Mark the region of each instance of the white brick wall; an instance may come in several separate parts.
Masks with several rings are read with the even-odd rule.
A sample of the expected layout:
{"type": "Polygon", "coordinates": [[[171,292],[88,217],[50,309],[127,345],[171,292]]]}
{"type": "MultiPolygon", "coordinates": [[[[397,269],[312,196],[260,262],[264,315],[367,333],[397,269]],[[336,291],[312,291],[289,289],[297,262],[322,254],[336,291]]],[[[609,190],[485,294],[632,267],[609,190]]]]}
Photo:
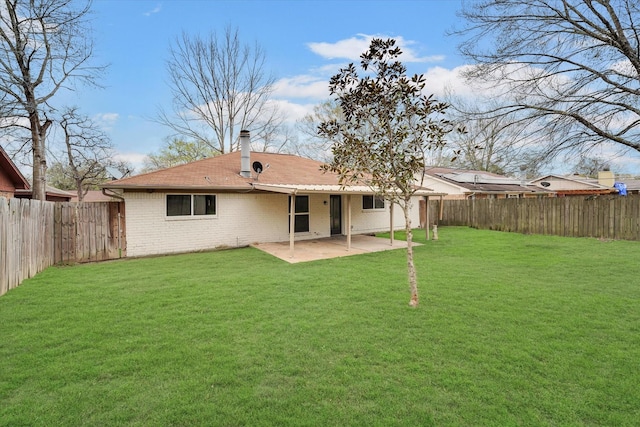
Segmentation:
{"type": "MultiPolygon", "coordinates": [[[[384,211],[378,210],[362,210],[362,196],[351,196],[352,212],[352,233],[357,234],[361,234],[388,231],[390,223],[389,202],[385,201],[385,206],[384,211]]],[[[400,206],[394,204],[394,230],[405,229],[404,213],[400,206]]],[[[411,219],[413,228],[419,227],[419,198],[414,198],[411,208],[411,219]]],[[[346,215],[346,201],[343,205],[343,210],[346,215]]]]}
{"type": "MultiPolygon", "coordinates": [[[[166,193],[126,192],[124,195],[126,207],[127,255],[132,256],[139,256],[193,251],[226,247],[238,247],[257,242],[276,242],[289,240],[288,198],[287,194],[223,193],[217,194],[217,215],[213,217],[209,216],[187,217],[166,217],[166,193]]],[[[388,202],[384,211],[362,211],[362,196],[353,195],[352,200],[352,230],[353,234],[386,231],[389,227],[388,202]]],[[[330,236],[329,205],[329,195],[311,194],[309,198],[310,218],[310,232],[296,234],[296,240],[326,237],[330,236]]],[[[394,207],[394,222],[396,229],[404,229],[404,218],[400,207],[394,207]]],[[[419,211],[417,198],[412,210],[412,220],[414,228],[419,225],[419,211]]],[[[343,196],[343,232],[345,232],[347,205],[345,196],[343,196]]]]}

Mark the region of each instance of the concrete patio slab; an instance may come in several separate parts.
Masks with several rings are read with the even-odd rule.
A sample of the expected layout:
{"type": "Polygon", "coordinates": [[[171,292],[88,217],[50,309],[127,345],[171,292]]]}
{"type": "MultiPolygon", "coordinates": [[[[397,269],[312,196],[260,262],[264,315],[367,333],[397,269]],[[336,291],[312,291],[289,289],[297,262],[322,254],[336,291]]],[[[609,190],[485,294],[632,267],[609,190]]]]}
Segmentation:
{"type": "MultiPolygon", "coordinates": [[[[351,240],[351,248],[347,251],[347,240],[346,236],[337,236],[319,239],[296,241],[294,245],[294,253],[292,258],[290,253],[289,242],[261,243],[250,246],[254,247],[290,263],[294,263],[311,261],[389,250],[406,248],[408,244],[404,241],[394,240],[393,247],[390,243],[390,239],[386,238],[380,238],[368,235],[352,235],[351,240]]],[[[414,243],[414,247],[420,245],[419,243],[414,243]]]]}

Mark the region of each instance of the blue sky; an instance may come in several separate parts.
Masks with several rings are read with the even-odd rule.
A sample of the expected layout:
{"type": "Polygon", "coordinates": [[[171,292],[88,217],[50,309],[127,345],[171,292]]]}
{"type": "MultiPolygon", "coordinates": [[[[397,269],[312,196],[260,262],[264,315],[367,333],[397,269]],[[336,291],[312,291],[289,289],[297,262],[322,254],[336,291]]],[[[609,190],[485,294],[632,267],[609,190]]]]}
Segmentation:
{"type": "Polygon", "coordinates": [[[161,105],[169,109],[171,100],[166,81],[165,63],[171,42],[184,31],[190,34],[222,33],[227,26],[237,27],[242,41],[248,43],[258,42],[266,51],[267,67],[276,76],[278,83],[275,95],[292,121],[328,97],[328,80],[346,63],[355,61],[367,47],[371,36],[393,37],[402,43],[403,50],[409,55],[403,59],[410,72],[425,73],[430,70],[439,70],[441,77],[463,62],[456,54],[455,41],[443,35],[456,21],[457,0],[388,1],[204,1],[95,0],[93,6],[94,16],[95,62],[110,65],[101,81],[102,89],[80,88],[66,101],[78,106],[86,114],[99,120],[111,137],[118,152],[138,166],[143,155],[158,149],[170,131],[151,120],[161,105]]]}
{"type": "MultiPolygon", "coordinates": [[[[426,73],[429,85],[428,89],[437,96],[441,96],[446,85],[464,94],[468,90],[457,76],[457,70],[466,64],[457,53],[457,40],[444,33],[460,23],[456,13],[460,6],[460,0],[369,1],[365,0],[287,0],[240,0],[236,1],[214,0],[93,0],[95,59],[97,63],[110,65],[101,81],[104,89],[80,88],[64,102],[76,105],[86,114],[96,119],[109,134],[120,156],[139,169],[145,155],[158,150],[171,131],[151,120],[161,106],[170,110],[171,99],[166,81],[165,63],[171,42],[182,33],[207,35],[211,32],[221,33],[229,26],[237,28],[243,43],[257,42],[266,50],[267,69],[273,73],[278,81],[274,97],[292,123],[328,97],[328,80],[345,64],[358,61],[358,57],[368,47],[371,36],[397,39],[406,55],[401,59],[411,73],[426,73]]],[[[640,161],[633,163],[627,158],[625,172],[640,173],[640,161]]]]}

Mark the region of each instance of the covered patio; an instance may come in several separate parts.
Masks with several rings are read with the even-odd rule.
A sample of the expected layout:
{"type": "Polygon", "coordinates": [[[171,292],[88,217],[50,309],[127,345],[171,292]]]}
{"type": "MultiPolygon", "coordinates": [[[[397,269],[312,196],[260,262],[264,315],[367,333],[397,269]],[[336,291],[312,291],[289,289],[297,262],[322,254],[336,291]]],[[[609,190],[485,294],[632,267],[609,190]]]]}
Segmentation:
{"type": "MultiPolygon", "coordinates": [[[[263,243],[255,244],[251,246],[290,263],[295,263],[320,260],[389,250],[402,249],[408,247],[406,241],[393,240],[386,238],[381,238],[369,235],[354,235],[350,237],[350,247],[347,236],[335,236],[310,240],[297,241],[295,244],[295,249],[291,249],[289,242],[263,243]]],[[[421,245],[414,242],[414,246],[421,245]]]]}
{"type": "MultiPolygon", "coordinates": [[[[346,205],[344,234],[330,237],[310,240],[295,240],[295,233],[290,233],[289,242],[260,243],[253,246],[291,263],[351,255],[362,253],[402,248],[406,248],[406,242],[396,242],[393,237],[394,211],[392,204],[390,208],[389,224],[390,240],[377,238],[370,235],[353,235],[351,231],[352,201],[352,195],[378,195],[370,187],[359,185],[355,186],[329,185],[280,185],[256,183],[252,183],[253,189],[259,191],[288,194],[290,198],[289,212],[295,212],[295,201],[297,195],[318,193],[332,195],[346,196],[346,205]]],[[[436,193],[426,188],[418,188],[413,195],[425,199],[428,219],[429,198],[435,196],[442,198],[445,193],[436,193]]],[[[289,215],[289,229],[294,230],[294,215],[289,215]]],[[[430,239],[428,225],[425,230],[428,239],[430,239]]]]}

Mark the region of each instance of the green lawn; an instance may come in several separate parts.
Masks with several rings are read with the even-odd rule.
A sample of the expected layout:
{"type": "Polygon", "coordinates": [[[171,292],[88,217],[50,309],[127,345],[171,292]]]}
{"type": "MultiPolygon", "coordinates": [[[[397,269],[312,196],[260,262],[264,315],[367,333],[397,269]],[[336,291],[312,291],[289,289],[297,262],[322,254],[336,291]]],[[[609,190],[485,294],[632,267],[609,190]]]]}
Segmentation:
{"type": "MultiPolygon", "coordinates": [[[[0,426],[118,425],[331,426],[456,425],[638,426],[640,409],[640,243],[523,235],[452,227],[439,229],[440,240],[415,248],[421,294],[421,307],[410,309],[405,252],[400,250],[291,265],[252,248],[51,268],[0,298],[0,426]]],[[[422,231],[417,231],[416,240],[425,243],[422,231]]]]}

